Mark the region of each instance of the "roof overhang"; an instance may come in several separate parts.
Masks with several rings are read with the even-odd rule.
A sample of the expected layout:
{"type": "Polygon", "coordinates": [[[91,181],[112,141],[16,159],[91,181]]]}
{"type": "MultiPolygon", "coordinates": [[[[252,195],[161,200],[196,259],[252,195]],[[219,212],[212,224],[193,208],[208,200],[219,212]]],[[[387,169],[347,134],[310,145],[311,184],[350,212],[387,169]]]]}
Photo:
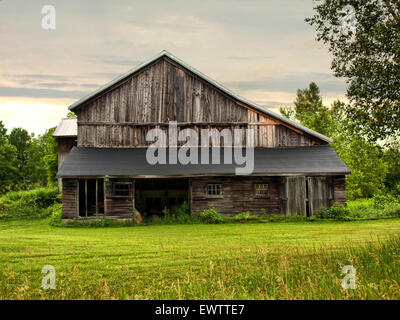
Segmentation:
{"type": "MultiPolygon", "coordinates": [[[[74,147],[68,155],[58,173],[58,177],[69,178],[84,177],[88,178],[103,177],[124,177],[159,178],[215,176],[236,175],[236,168],[243,168],[244,165],[236,165],[234,152],[232,154],[233,164],[223,164],[226,149],[221,148],[219,152],[221,164],[212,164],[213,149],[208,149],[209,164],[188,164],[184,165],[180,163],[174,164],[157,164],[153,165],[148,162],[147,153],[150,148],[120,149],[86,148],[74,147]]],[[[343,175],[351,173],[349,169],[330,146],[314,146],[308,147],[277,149],[254,149],[254,166],[251,175],[258,176],[320,175],[343,175]]],[[[198,154],[199,163],[202,163],[200,148],[198,154]]],[[[170,149],[165,149],[167,156],[170,149]]],[[[248,158],[249,163],[252,158],[248,158]]]]}

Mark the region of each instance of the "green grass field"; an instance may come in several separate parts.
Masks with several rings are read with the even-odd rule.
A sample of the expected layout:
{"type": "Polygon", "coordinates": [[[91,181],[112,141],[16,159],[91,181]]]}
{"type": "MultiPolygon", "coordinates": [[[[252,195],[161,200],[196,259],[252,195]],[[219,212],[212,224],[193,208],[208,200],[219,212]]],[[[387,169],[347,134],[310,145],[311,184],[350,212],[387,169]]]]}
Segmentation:
{"type": "Polygon", "coordinates": [[[400,219],[355,222],[324,222],[202,225],[169,225],[105,228],[62,228],[50,227],[46,220],[26,220],[0,221],[0,299],[7,299],[400,299],[400,219]],[[349,263],[357,269],[357,289],[344,291],[341,286],[341,268],[349,263]],[[56,270],[56,290],[45,290],[41,289],[42,269],[43,265],[53,265],[56,270]]]}

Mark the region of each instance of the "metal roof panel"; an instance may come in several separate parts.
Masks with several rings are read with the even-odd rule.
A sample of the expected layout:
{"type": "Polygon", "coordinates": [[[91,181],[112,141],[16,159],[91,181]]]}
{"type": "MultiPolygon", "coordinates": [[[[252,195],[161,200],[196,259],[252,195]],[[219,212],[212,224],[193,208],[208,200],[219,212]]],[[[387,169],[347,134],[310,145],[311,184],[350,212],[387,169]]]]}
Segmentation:
{"type": "Polygon", "coordinates": [[[76,137],[77,135],[77,119],[75,118],[63,118],[60,123],[57,127],[53,134],[54,137],[76,137]]]}

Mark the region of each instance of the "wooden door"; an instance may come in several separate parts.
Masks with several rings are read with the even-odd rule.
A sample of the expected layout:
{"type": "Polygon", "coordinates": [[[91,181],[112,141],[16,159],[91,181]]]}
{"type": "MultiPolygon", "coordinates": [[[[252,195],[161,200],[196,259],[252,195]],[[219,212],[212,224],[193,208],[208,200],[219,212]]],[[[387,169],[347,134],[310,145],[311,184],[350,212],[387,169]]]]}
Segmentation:
{"type": "Polygon", "coordinates": [[[292,216],[290,215],[301,214],[306,215],[306,181],[304,176],[294,177],[286,177],[284,184],[284,197],[285,199],[284,212],[286,216],[292,216]]]}
{"type": "Polygon", "coordinates": [[[331,204],[333,197],[333,192],[332,187],[331,178],[327,177],[307,177],[307,190],[309,206],[309,215],[315,215],[320,208],[328,208],[331,204]]]}

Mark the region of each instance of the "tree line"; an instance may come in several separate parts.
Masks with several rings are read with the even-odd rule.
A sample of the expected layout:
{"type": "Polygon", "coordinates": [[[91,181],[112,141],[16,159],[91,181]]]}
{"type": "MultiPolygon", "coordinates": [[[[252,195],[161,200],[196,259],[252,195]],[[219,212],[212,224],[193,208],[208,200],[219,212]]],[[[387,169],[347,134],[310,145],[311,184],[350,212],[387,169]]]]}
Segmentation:
{"type": "Polygon", "coordinates": [[[281,114],[286,117],[333,139],[332,145],[338,154],[351,170],[351,175],[346,176],[347,199],[365,198],[370,197],[387,191],[396,195],[400,195],[400,139],[391,137],[379,141],[369,140],[366,136],[359,132],[355,131],[353,125],[354,119],[350,118],[347,112],[347,104],[338,100],[334,102],[330,107],[324,106],[319,87],[313,81],[308,88],[297,91],[296,99],[294,103],[294,107],[284,107],[280,108],[281,114]]]}
{"type": "Polygon", "coordinates": [[[58,160],[57,143],[56,139],[52,137],[55,127],[49,129],[42,135],[36,137],[23,128],[13,128],[9,133],[1,120],[0,122],[0,194],[10,191],[17,190],[26,190],[44,186],[52,186],[56,184],[57,180],[56,176],[58,160]]]}
{"type": "Polygon", "coordinates": [[[326,44],[332,57],[331,68],[334,76],[345,79],[348,85],[347,90],[348,103],[337,101],[329,108],[323,106],[318,87],[314,82],[308,89],[298,91],[294,109],[281,108],[283,113],[311,128],[333,138],[333,146],[352,171],[351,175],[346,178],[347,193],[349,198],[367,197],[383,191],[388,191],[400,194],[400,64],[400,0],[342,0],[338,1],[326,0],[314,0],[314,16],[304,19],[307,23],[315,28],[317,41],[326,44]]]}

